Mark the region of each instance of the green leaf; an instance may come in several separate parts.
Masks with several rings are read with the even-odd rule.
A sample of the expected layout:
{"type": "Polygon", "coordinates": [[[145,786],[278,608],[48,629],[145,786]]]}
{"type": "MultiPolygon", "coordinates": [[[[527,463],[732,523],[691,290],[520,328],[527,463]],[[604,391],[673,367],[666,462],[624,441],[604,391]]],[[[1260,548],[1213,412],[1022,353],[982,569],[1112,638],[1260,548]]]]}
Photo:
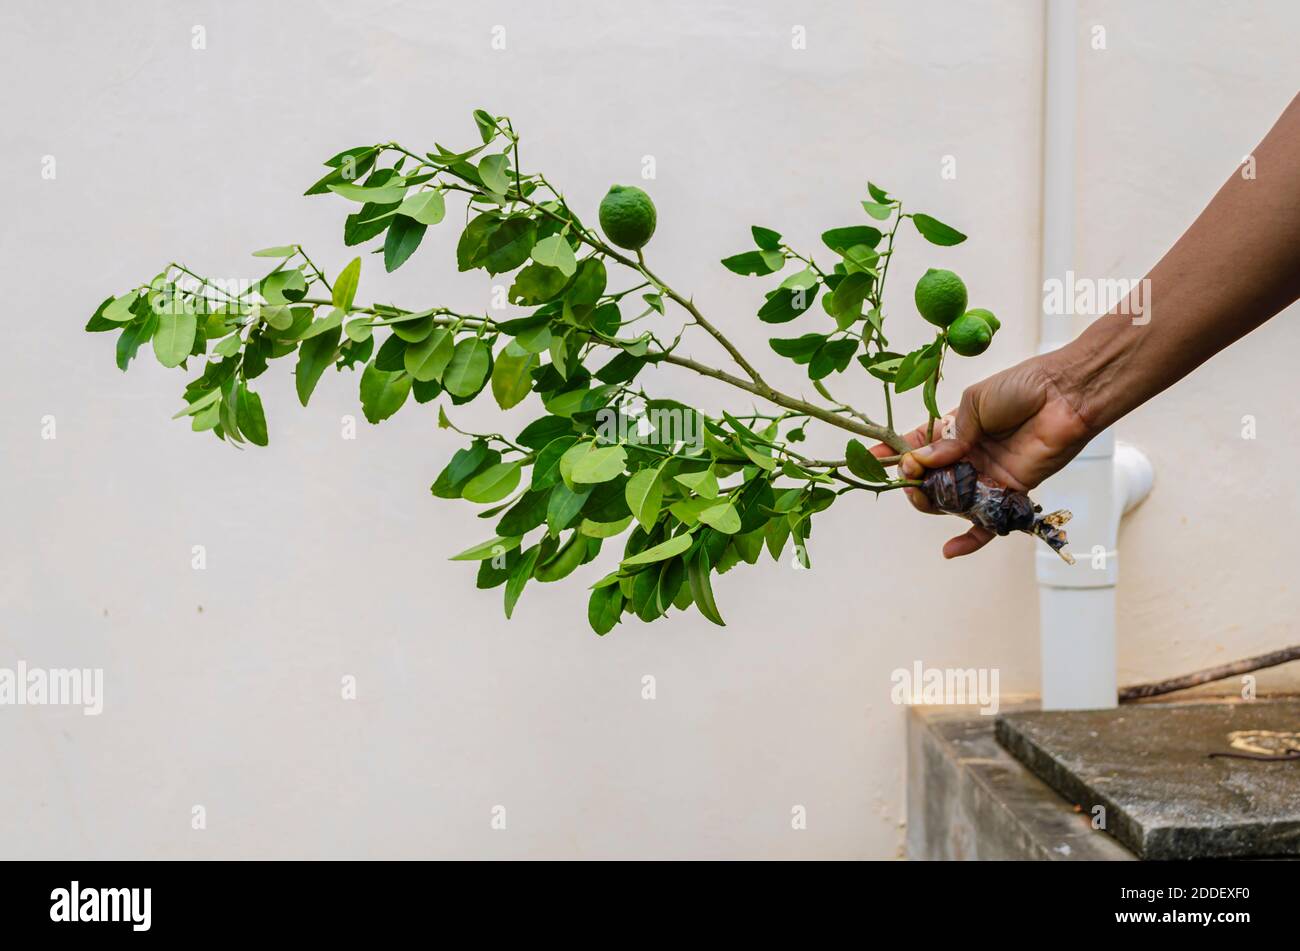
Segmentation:
{"type": "Polygon", "coordinates": [[[503,350],[495,362],[492,373],[491,385],[494,398],[502,409],[510,409],[525,399],[531,390],[532,382],[531,371],[538,361],[537,356],[524,350],[517,342],[512,340],[503,350]]]}
{"type": "Polygon", "coordinates": [[[468,448],[457,450],[448,464],[439,475],[431,487],[431,493],[440,498],[460,498],[464,485],[478,472],[487,467],[500,461],[500,453],[490,449],[483,440],[475,440],[468,448]]]}
{"type": "Polygon", "coordinates": [[[687,570],[689,584],[694,602],[702,615],[712,622],[720,626],[726,626],[717,608],[712,589],[710,577],[711,569],[708,555],[704,549],[700,549],[688,563],[687,570]]]}
{"type": "Polygon", "coordinates": [[[419,223],[427,226],[439,224],[445,216],[445,201],[441,191],[434,189],[419,192],[404,199],[396,210],[396,214],[412,218],[419,223]]]}
{"type": "Polygon", "coordinates": [[[856,476],[870,483],[883,483],[889,481],[889,477],[884,467],[876,457],[857,439],[851,439],[846,446],[846,459],[849,470],[856,476]]]}
{"type": "Polygon", "coordinates": [[[756,244],[761,250],[774,251],[779,250],[781,242],[781,235],[773,230],[757,226],[751,226],[751,232],[756,244]]]}
{"type": "Polygon", "coordinates": [[[620,445],[594,448],[580,457],[573,465],[571,481],[575,483],[600,483],[607,482],[621,475],[626,464],[626,450],[620,445]]]}
{"type": "Polygon", "coordinates": [[[480,337],[470,337],[462,340],[456,345],[449,363],[443,375],[443,383],[448,392],[455,396],[467,398],[477,393],[482,387],[489,371],[489,345],[480,337]]]}
{"type": "Polygon", "coordinates": [[[364,186],[348,183],[328,185],[329,190],[347,199],[357,202],[380,205],[401,202],[408,186],[398,177],[393,184],[374,186],[364,186]]]}
{"type": "Polygon", "coordinates": [[[341,326],[344,314],[342,310],[334,308],[326,316],[312,322],[299,336],[299,340],[307,340],[341,326]]]}
{"type": "Polygon", "coordinates": [[[301,404],[306,406],[313,391],[325,369],[334,362],[338,343],[341,335],[337,327],[310,339],[299,348],[299,357],[295,372],[295,388],[301,404]]]}
{"type": "Polygon", "coordinates": [[[687,488],[695,494],[708,499],[716,499],[719,493],[719,486],[717,478],[711,468],[702,471],[683,473],[675,476],[675,481],[687,488]]]}
{"type": "Polygon", "coordinates": [[[940,363],[941,347],[932,343],[909,353],[902,358],[895,375],[894,388],[896,393],[905,392],[921,384],[934,373],[940,363]]]}
{"type": "Polygon", "coordinates": [[[479,176],[489,190],[503,196],[510,188],[510,179],[508,175],[509,165],[509,157],[504,154],[486,156],[479,163],[477,167],[479,176]]]}
{"type": "Polygon", "coordinates": [[[171,417],[173,420],[196,414],[219,401],[222,395],[220,389],[215,389],[203,394],[171,417]]]}
{"type": "Polygon", "coordinates": [[[791,320],[808,310],[816,299],[820,286],[815,283],[809,287],[783,286],[769,293],[766,302],[757,313],[761,321],[769,323],[783,323],[791,320]]]}
{"type": "Polygon", "coordinates": [[[598,522],[584,518],[580,524],[579,531],[585,536],[595,538],[605,538],[617,536],[627,529],[634,517],[630,515],[622,519],[612,522],[598,522]]]}
{"type": "Polygon", "coordinates": [[[507,538],[498,537],[471,547],[452,557],[448,560],[467,561],[482,561],[505,553],[518,547],[522,540],[520,537],[511,537],[507,538]]]}
{"type": "Polygon", "coordinates": [[[511,303],[528,306],[545,303],[557,297],[567,284],[567,279],[562,272],[554,268],[533,263],[520,270],[508,292],[508,298],[511,303]]]}
{"type": "Polygon", "coordinates": [[[887,220],[892,214],[893,208],[888,204],[871,201],[862,201],[861,204],[865,211],[872,217],[878,220],[887,220]]]}
{"type": "Polygon", "coordinates": [[[508,620],[512,615],[513,610],[525,586],[532,576],[540,550],[539,546],[532,546],[512,568],[505,589],[505,614],[508,620]]]}
{"type": "Polygon", "coordinates": [[[548,533],[555,536],[568,526],[579,513],[592,492],[592,487],[588,485],[580,486],[577,490],[571,489],[563,482],[558,482],[553,489],[548,503],[547,516],[548,533]]]}
{"type": "Polygon", "coordinates": [[[806,334],[796,338],[769,338],[769,344],[774,351],[780,355],[792,359],[797,363],[804,364],[808,363],[827,340],[826,334],[806,334]]]}
{"type": "Polygon", "coordinates": [[[852,226],[828,230],[822,234],[823,242],[832,250],[840,254],[854,245],[864,245],[873,248],[878,245],[883,236],[879,230],[869,226],[852,226]]]}
{"type": "Polygon", "coordinates": [[[480,109],[476,109],[472,114],[477,126],[484,144],[490,143],[495,138],[499,131],[497,124],[491,115],[484,110],[480,109]]]}
{"type": "Polygon", "coordinates": [[[814,380],[819,380],[835,372],[842,372],[849,364],[860,343],[854,338],[827,341],[812,357],[809,367],[809,377],[814,380]]]}
{"type": "Polygon", "coordinates": [[[527,260],[536,240],[537,227],[534,221],[521,217],[504,220],[487,238],[483,262],[489,273],[494,275],[514,270],[527,260]]]}
{"type": "Polygon", "coordinates": [[[619,622],[623,609],[623,597],[617,584],[612,584],[593,589],[589,599],[588,610],[588,620],[591,627],[597,635],[604,636],[619,622]]]}
{"type": "Polygon", "coordinates": [[[260,396],[241,382],[237,391],[237,414],[238,426],[250,442],[258,446],[266,446],[268,442],[266,421],[260,396]]]}
{"type": "Polygon", "coordinates": [[[194,313],[182,311],[178,313],[163,313],[158,316],[158,325],[153,337],[153,346],[156,357],[161,365],[168,368],[179,366],[190,354],[193,349],[197,327],[197,319],[194,313]]]}
{"type": "Polygon", "coordinates": [[[384,323],[391,327],[395,336],[408,343],[418,343],[426,339],[432,334],[435,324],[432,311],[419,312],[404,314],[400,316],[386,319],[384,323]]]}
{"type": "Polygon", "coordinates": [[[122,327],[122,333],[117,335],[117,369],[125,370],[141,347],[148,342],[159,324],[159,315],[150,311],[145,318],[128,323],[122,327]]]}
{"type": "Polygon", "coordinates": [[[729,270],[740,275],[755,275],[760,276],[772,273],[784,267],[785,259],[782,253],[778,251],[749,251],[723,259],[721,263],[729,270]]]}
{"type": "Polygon", "coordinates": [[[385,239],[384,250],[385,271],[391,272],[395,270],[410,257],[418,247],[427,229],[426,225],[415,220],[404,216],[395,218],[389,228],[385,239]]]}
{"type": "Polygon", "coordinates": [[[573,276],[577,268],[577,263],[573,250],[566,239],[561,234],[554,234],[539,241],[532,247],[531,258],[540,265],[556,269],[567,278],[573,276]]]}
{"type": "Polygon", "coordinates": [[[661,512],[664,490],[659,469],[641,469],[632,475],[625,487],[625,498],[633,514],[645,531],[649,532],[657,521],[661,512]]]}
{"type": "Polygon", "coordinates": [[[454,335],[447,328],[439,327],[433,330],[428,337],[407,347],[403,355],[403,367],[416,381],[425,382],[440,380],[452,359],[455,347],[454,335]]]}
{"type": "Polygon", "coordinates": [[[728,501],[702,510],[698,515],[699,521],[725,534],[734,534],[741,529],[741,519],[735,506],[728,501]]]}
{"type": "Polygon", "coordinates": [[[521,430],[515,440],[521,445],[533,449],[542,449],[546,447],[554,440],[563,437],[572,435],[574,427],[570,419],[552,416],[545,416],[531,422],[521,430]]]}
{"type": "Polygon", "coordinates": [[[846,269],[851,273],[862,271],[868,271],[873,275],[880,256],[875,250],[865,245],[853,245],[843,252],[846,269]]]}
{"type": "Polygon", "coordinates": [[[879,203],[886,204],[892,203],[894,200],[886,191],[873,183],[868,182],[868,190],[873,200],[879,203]]]}
{"type": "Polygon", "coordinates": [[[688,533],[683,533],[673,537],[664,542],[649,548],[621,561],[622,567],[631,567],[649,564],[671,558],[688,550],[694,543],[693,536],[688,533]]]}
{"type": "Polygon", "coordinates": [[[920,234],[933,244],[941,246],[950,246],[958,244],[966,240],[966,235],[928,215],[922,214],[914,214],[910,216],[920,234]]]}
{"type": "Polygon", "coordinates": [[[932,418],[936,418],[942,415],[937,405],[936,395],[937,387],[937,373],[926,378],[923,388],[923,402],[928,412],[932,418]]]}
{"type": "Polygon", "coordinates": [[[405,403],[410,393],[412,382],[410,375],[401,371],[385,371],[378,368],[372,360],[363,370],[360,382],[360,397],[365,418],[372,424],[377,424],[395,414],[405,403]]]}
{"type": "Polygon", "coordinates": [[[870,291],[873,283],[873,276],[864,272],[856,272],[847,275],[836,287],[830,298],[830,309],[836,318],[844,317],[846,321],[850,323],[860,317],[863,303],[870,291]]]}
{"type": "Polygon", "coordinates": [[[346,314],[352,307],[358,286],[362,260],[358,257],[352,260],[342,271],[336,279],[333,287],[332,300],[333,305],[346,314]]]}
{"type": "Polygon", "coordinates": [[[575,531],[557,553],[544,563],[539,563],[533,575],[540,582],[549,583],[561,580],[569,575],[581,565],[588,551],[588,539],[575,531]]]}
{"type": "Polygon", "coordinates": [[[297,249],[293,246],[290,245],[286,246],[275,246],[262,249],[252,252],[252,256],[267,258],[286,258],[293,255],[297,249]]]}
{"type": "Polygon", "coordinates": [[[127,294],[115,299],[103,310],[102,315],[104,319],[117,323],[124,323],[132,320],[134,316],[131,309],[140,295],[139,291],[132,291],[127,294]]]}
{"type": "Polygon", "coordinates": [[[497,525],[496,530],[499,535],[506,536],[523,535],[545,522],[550,492],[538,489],[535,477],[532,489],[524,494],[519,500],[504,513],[497,525]]]}
{"type": "Polygon", "coordinates": [[[518,486],[521,480],[521,463],[517,461],[508,463],[502,462],[492,466],[473,477],[465,486],[462,492],[462,497],[471,502],[482,503],[496,502],[510,495],[518,486]]]}

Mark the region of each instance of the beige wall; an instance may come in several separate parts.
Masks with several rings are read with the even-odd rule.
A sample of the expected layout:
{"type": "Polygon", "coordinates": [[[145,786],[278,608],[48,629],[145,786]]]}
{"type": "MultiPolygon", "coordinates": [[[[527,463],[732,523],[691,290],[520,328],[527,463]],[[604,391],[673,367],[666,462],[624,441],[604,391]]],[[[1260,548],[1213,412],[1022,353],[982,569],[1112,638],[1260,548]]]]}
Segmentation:
{"type": "MultiPolygon", "coordinates": [[[[0,852],[7,856],[893,857],[902,843],[903,713],[889,701],[891,670],[912,665],[999,667],[1003,691],[1033,691],[1037,678],[1036,608],[1029,540],[1010,539],[977,558],[944,565],[937,547],[959,524],[913,517],[897,497],[846,501],[816,528],[812,573],[770,563],[725,575],[716,590],[730,625],[721,631],[693,614],[596,638],[586,627],[581,583],[530,588],[512,623],[447,555],[485,534],[469,505],[432,499],[426,488],[455,447],[426,407],[340,440],[340,416],[357,413],[355,378],[329,375],[303,412],[283,371],[263,378],[272,446],[240,453],[169,421],[185,377],[144,360],[124,376],[113,365],[111,339],[80,333],[86,316],[102,297],[178,258],[226,277],[247,274],[252,247],[300,240],[330,272],[345,264],[339,202],[298,197],[327,154],[364,141],[470,142],[472,107],[509,113],[525,135],[525,163],[545,169],[588,214],[612,181],[636,181],[643,154],[655,155],[660,226],[650,257],[780,379],[801,385],[764,346],[757,284],[726,273],[716,260],[745,247],[751,222],[776,228],[810,248],[823,228],[856,222],[867,176],[972,235],[959,249],[933,249],[909,235],[890,283],[902,326],[913,281],[927,265],[954,267],[1006,325],[985,360],[952,368],[945,393],[1033,352],[1036,336],[1042,16],[1038,3],[791,3],[551,4],[7,4],[0,16],[0,52],[19,82],[3,104],[1,258],[9,319],[4,349],[0,664],[104,667],[107,697],[99,718],[62,708],[0,708],[0,747],[21,770],[0,788],[0,852]],[[340,677],[358,677],[359,700],[339,700],[340,677]],[[506,806],[508,830],[490,831],[490,809],[506,806]],[[808,830],[790,830],[792,806],[807,807],[808,830]],[[192,805],[207,807],[207,831],[190,829],[192,805]],[[808,50],[790,49],[793,25],[807,27],[808,50]],[[208,569],[191,569],[191,546],[206,545],[208,569]],[[42,155],[57,157],[57,180],[39,177],[42,155]],[[190,49],[193,25],[207,28],[207,50],[190,49]],[[656,677],[658,699],[641,700],[642,676],[656,677]],[[488,45],[495,24],[507,27],[506,51],[488,45]],[[944,155],[957,158],[957,180],[939,178],[944,155]],[[40,439],[44,416],[57,418],[57,440],[40,439]]],[[[1290,593],[1283,537],[1297,506],[1283,467],[1296,456],[1285,339],[1295,328],[1281,321],[1120,428],[1154,455],[1158,489],[1125,532],[1121,678],[1161,674],[1284,642],[1290,593]],[[1243,413],[1259,416],[1259,441],[1237,439],[1243,413]]],[[[1084,18],[1108,25],[1109,50],[1083,56],[1079,268],[1135,274],[1172,240],[1297,87],[1290,43],[1300,16],[1286,5],[1087,4],[1084,18]]],[[[444,225],[397,276],[367,262],[360,296],[483,308],[491,286],[453,268],[454,231],[444,225]]],[[[695,383],[663,370],[647,383],[666,394],[695,383]]],[[[706,390],[709,407],[738,406],[728,391],[706,390]]],[[[458,415],[468,423],[496,418],[486,407],[458,415]]],[[[900,342],[918,344],[925,332],[914,320],[900,342]]]]}

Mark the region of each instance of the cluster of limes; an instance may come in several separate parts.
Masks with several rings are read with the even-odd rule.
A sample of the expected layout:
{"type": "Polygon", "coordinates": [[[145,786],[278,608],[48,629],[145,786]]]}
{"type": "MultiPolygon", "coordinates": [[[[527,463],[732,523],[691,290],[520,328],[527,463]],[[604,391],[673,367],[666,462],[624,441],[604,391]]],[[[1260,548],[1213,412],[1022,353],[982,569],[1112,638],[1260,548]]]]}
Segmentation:
{"type": "Polygon", "coordinates": [[[990,344],[994,333],[1000,328],[1000,322],[992,312],[981,308],[967,310],[967,289],[960,277],[950,270],[928,269],[917,283],[914,296],[917,310],[926,321],[945,329],[948,343],[952,350],[962,356],[976,356],[984,352],[990,344]]]}
{"type": "MultiPolygon", "coordinates": [[[[1001,324],[992,312],[981,308],[967,310],[967,289],[960,277],[950,270],[928,269],[917,283],[914,296],[917,309],[925,320],[945,330],[948,345],[959,355],[970,357],[979,355],[987,349],[1001,324]]],[[[599,221],[602,229],[613,245],[630,250],[638,250],[647,244],[655,231],[657,216],[653,202],[643,190],[630,186],[613,185],[599,205],[599,221]]]]}

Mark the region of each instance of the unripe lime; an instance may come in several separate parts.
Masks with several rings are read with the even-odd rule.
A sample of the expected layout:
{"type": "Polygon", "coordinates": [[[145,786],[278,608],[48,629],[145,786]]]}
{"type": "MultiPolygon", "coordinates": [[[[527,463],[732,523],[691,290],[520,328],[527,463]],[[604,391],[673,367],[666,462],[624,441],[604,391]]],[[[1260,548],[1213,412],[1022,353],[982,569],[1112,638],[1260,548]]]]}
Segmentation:
{"type": "Polygon", "coordinates": [[[938,269],[929,269],[917,283],[914,296],[916,307],[923,318],[936,326],[945,327],[951,324],[964,313],[967,302],[967,290],[961,279],[953,271],[938,269]]]}
{"type": "Polygon", "coordinates": [[[992,328],[979,315],[968,313],[957,318],[947,329],[948,344],[953,351],[962,356],[971,357],[976,356],[984,352],[990,344],[993,333],[992,328]]]}
{"type": "Polygon", "coordinates": [[[599,206],[599,220],[601,228],[612,243],[624,249],[637,250],[647,244],[654,232],[657,220],[656,208],[647,193],[637,187],[613,185],[599,206]]]}
{"type": "Polygon", "coordinates": [[[1000,322],[996,316],[989,310],[981,308],[974,308],[966,312],[969,315],[974,315],[979,317],[985,321],[989,326],[991,330],[995,333],[1000,329],[1000,322]]]}

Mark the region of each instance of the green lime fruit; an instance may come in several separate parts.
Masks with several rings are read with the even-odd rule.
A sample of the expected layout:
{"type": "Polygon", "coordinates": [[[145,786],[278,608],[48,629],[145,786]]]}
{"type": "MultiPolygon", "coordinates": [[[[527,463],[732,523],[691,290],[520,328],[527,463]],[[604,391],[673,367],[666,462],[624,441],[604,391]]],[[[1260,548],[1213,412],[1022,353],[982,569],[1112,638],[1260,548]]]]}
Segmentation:
{"type": "Polygon", "coordinates": [[[960,317],[965,311],[967,302],[967,289],[959,276],[949,270],[929,269],[917,283],[914,296],[916,307],[923,318],[936,326],[947,327],[960,317]]]}
{"type": "Polygon", "coordinates": [[[991,311],[981,308],[975,308],[967,311],[967,315],[972,315],[977,316],[985,321],[989,326],[991,330],[995,333],[999,330],[1001,325],[999,320],[991,311]]]}
{"type": "Polygon", "coordinates": [[[953,351],[962,356],[969,357],[977,356],[985,351],[991,343],[993,331],[989,324],[977,314],[967,313],[953,321],[947,331],[948,342],[953,351]]]}
{"type": "Polygon", "coordinates": [[[627,250],[637,250],[646,245],[654,233],[657,221],[656,209],[649,195],[639,188],[629,186],[613,185],[599,206],[600,227],[612,243],[627,250]]]}

